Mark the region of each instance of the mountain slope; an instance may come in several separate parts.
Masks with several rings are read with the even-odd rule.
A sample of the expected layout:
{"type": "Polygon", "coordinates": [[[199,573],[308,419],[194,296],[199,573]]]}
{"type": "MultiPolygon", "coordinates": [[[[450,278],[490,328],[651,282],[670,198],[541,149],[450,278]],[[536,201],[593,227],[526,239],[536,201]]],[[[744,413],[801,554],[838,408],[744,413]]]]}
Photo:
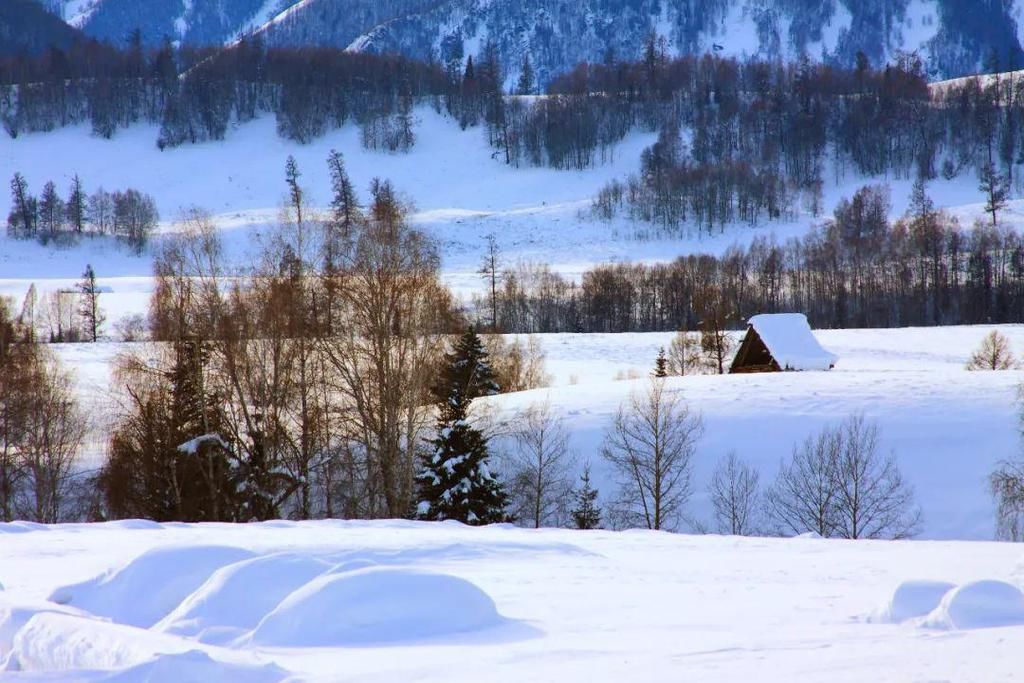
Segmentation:
{"type": "Polygon", "coordinates": [[[609,54],[631,59],[640,57],[646,38],[653,33],[663,37],[669,53],[717,51],[735,55],[794,60],[805,54],[814,59],[852,65],[860,51],[876,66],[896,58],[900,52],[918,52],[933,77],[948,77],[976,71],[996,59],[1007,65],[1022,55],[1016,21],[1022,0],[733,0],[588,0],[579,3],[562,0],[455,0],[432,2],[409,0],[385,3],[387,11],[377,11],[377,23],[362,11],[362,2],[339,3],[332,0],[305,0],[263,28],[271,45],[324,45],[445,60],[475,54],[486,40],[496,42],[504,64],[517,74],[524,56],[529,55],[541,83],[578,63],[602,61],[609,54]],[[358,26],[371,26],[357,34],[358,26]]]}
{"type": "Polygon", "coordinates": [[[529,56],[541,85],[580,62],[598,62],[613,54],[619,58],[639,58],[648,35],[661,35],[670,54],[716,52],[741,56],[793,60],[803,56],[850,66],[862,52],[874,66],[897,59],[900,53],[919,53],[932,78],[949,78],[999,66],[1007,68],[1023,62],[1019,21],[1024,18],[1024,0],[137,0],[43,0],[51,11],[90,35],[119,44],[137,28],[147,44],[156,45],[166,37],[184,44],[203,45],[229,42],[252,30],[262,31],[270,44],[284,46],[329,46],[456,62],[478,52],[485,41],[494,40],[513,84],[525,56],[529,56]]]}
{"type": "Polygon", "coordinates": [[[65,48],[82,35],[78,31],[46,12],[44,8],[34,0],[4,0],[0,5],[0,57],[11,56],[24,52],[30,54],[39,54],[51,46],[65,48]]]}

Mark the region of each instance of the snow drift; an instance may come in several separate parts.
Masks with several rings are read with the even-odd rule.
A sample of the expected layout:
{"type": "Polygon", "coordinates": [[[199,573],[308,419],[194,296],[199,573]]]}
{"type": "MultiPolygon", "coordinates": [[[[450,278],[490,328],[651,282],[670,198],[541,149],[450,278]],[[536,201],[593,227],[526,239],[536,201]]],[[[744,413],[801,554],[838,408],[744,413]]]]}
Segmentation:
{"type": "Polygon", "coordinates": [[[1003,581],[993,580],[982,580],[965,584],[954,589],[946,594],[939,605],[921,621],[923,626],[940,629],[973,629],[1024,625],[1024,594],[1017,586],[1003,581]]]}
{"type": "Polygon", "coordinates": [[[244,560],[221,568],[214,572],[204,584],[183,601],[169,614],[154,626],[153,630],[193,637],[204,643],[224,643],[252,629],[288,595],[331,567],[330,563],[311,556],[291,553],[280,553],[244,560]]]}
{"type": "Polygon", "coordinates": [[[144,553],[120,569],[77,584],[59,588],[50,595],[50,600],[59,604],[72,605],[92,614],[109,618],[118,623],[147,628],[153,625],[172,611],[188,596],[204,583],[214,571],[222,567],[255,556],[252,551],[236,547],[199,545],[188,547],[155,548],[144,553]]]}
{"type": "Polygon", "coordinates": [[[370,568],[323,576],[310,582],[287,598],[258,625],[250,638],[253,645],[280,647],[303,647],[358,646],[408,643],[485,629],[500,625],[505,621],[498,613],[494,602],[486,593],[470,581],[450,575],[425,572],[407,568],[370,568]],[[318,624],[315,629],[308,628],[310,624],[318,624]]]}
{"type": "Polygon", "coordinates": [[[877,611],[869,620],[880,623],[900,623],[915,618],[924,617],[938,607],[945,595],[956,587],[953,583],[938,581],[916,580],[909,580],[899,584],[888,603],[877,611]]]}

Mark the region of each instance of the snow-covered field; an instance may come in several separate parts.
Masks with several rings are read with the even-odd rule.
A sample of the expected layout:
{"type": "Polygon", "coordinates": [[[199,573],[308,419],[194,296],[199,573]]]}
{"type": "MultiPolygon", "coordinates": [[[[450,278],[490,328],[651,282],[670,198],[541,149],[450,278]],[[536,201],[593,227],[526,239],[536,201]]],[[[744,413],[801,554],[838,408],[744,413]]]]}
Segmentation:
{"type": "MultiPolygon", "coordinates": [[[[669,380],[672,391],[681,391],[689,404],[703,415],[705,427],[695,461],[695,494],[686,511],[690,520],[709,525],[712,510],[705,490],[713,468],[730,450],[760,470],[763,485],[769,483],[794,446],[818,430],[859,412],[880,425],[883,451],[892,452],[915,490],[924,518],[922,538],[987,540],[994,537],[993,505],[986,480],[996,463],[1019,453],[1016,392],[1024,371],[970,372],[963,369],[968,357],[992,326],[879,330],[828,330],[815,333],[824,346],[841,357],[833,371],[764,375],[696,376],[669,380]]],[[[659,348],[670,345],[672,334],[572,335],[538,335],[545,353],[552,387],[482,400],[481,407],[499,432],[522,409],[545,403],[565,419],[576,464],[592,463],[594,480],[606,502],[617,492],[613,474],[600,456],[601,440],[617,409],[632,391],[643,391],[659,348]]],[[[78,371],[79,389],[97,421],[87,467],[99,466],[107,431],[104,417],[110,394],[110,362],[120,347],[117,343],[57,345],[62,361],[78,371]]],[[[998,326],[1018,352],[1024,353],[1024,326],[998,326]]],[[[497,449],[509,447],[499,436],[497,449]]]]}
{"type": "Polygon", "coordinates": [[[1024,635],[1024,550],[1011,544],[948,542],[872,542],[684,536],[655,532],[580,532],[397,522],[275,522],[243,526],[163,524],[132,521],[88,526],[1,525],[0,659],[7,659],[2,680],[183,682],[187,681],[624,681],[893,681],[1009,682],[1020,675],[1019,643],[1024,635]]]}

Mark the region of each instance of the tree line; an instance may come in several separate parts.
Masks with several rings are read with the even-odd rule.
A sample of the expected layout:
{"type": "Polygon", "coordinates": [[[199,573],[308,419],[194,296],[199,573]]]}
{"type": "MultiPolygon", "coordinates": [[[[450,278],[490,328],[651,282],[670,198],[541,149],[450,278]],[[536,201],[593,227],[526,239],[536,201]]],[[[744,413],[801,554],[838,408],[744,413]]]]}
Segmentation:
{"type": "MultiPolygon", "coordinates": [[[[438,63],[320,48],[267,48],[256,35],[227,48],[145,48],[137,34],[124,50],[88,41],[33,57],[0,59],[0,119],[10,136],[90,121],[95,134],[109,138],[118,129],[143,120],[160,125],[160,147],[223,139],[231,125],[272,113],[280,136],[306,143],[350,121],[362,126],[364,145],[399,152],[414,145],[412,107],[427,103],[463,127],[482,126],[495,157],[508,164],[583,169],[613,158],[616,145],[632,130],[660,132],[637,178],[624,180],[630,212],[667,230],[679,230],[687,221],[705,229],[732,220],[752,222],[777,218],[800,198],[817,208],[823,183],[851,172],[864,176],[951,177],[988,166],[1011,183],[1024,150],[1019,128],[1024,116],[1023,79],[996,76],[930,89],[919,58],[902,55],[895,63],[873,67],[862,53],[848,66],[800,61],[788,64],[703,55],[671,58],[652,36],[638,61],[620,61],[611,53],[603,63],[583,64],[554,79],[539,97],[528,59],[518,68],[521,76],[512,94],[504,90],[507,69],[493,43],[485,42],[475,56],[448,49],[438,63]],[[715,200],[689,206],[710,187],[715,200]]],[[[603,206],[609,212],[623,203],[617,197],[603,206]]]]}
{"type": "Polygon", "coordinates": [[[21,173],[16,172],[10,181],[11,209],[7,218],[7,234],[16,239],[35,239],[44,245],[69,246],[77,242],[81,237],[111,235],[122,241],[137,253],[141,253],[159,221],[159,216],[153,197],[132,188],[111,193],[101,188],[89,195],[85,190],[81,178],[76,174],[72,179],[66,198],[62,197],[53,181],[47,181],[38,197],[31,193],[29,183],[21,173]]]}
{"type": "MultiPolygon", "coordinates": [[[[814,326],[827,328],[918,326],[1024,322],[1024,244],[1018,232],[1004,225],[980,221],[969,230],[962,229],[955,218],[934,207],[923,180],[915,184],[909,213],[894,222],[889,220],[889,194],[886,185],[867,185],[839,204],[830,220],[802,237],[779,243],[768,237],[756,237],[747,247],[733,246],[720,255],[699,254],[683,256],[667,263],[598,265],[584,272],[578,282],[562,276],[543,264],[505,264],[498,257],[485,264],[486,292],[480,302],[480,319],[505,332],[632,332],[739,328],[748,317],[762,312],[803,311],[814,326]]],[[[997,216],[1002,204],[992,205],[997,216]]]]}

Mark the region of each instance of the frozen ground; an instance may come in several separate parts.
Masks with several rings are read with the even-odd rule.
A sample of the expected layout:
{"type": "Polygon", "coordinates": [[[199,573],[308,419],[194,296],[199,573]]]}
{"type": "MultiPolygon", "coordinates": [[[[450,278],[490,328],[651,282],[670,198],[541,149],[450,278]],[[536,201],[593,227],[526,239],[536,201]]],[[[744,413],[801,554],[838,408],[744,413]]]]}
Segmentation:
{"type": "Polygon", "coordinates": [[[1024,615],[1014,609],[1024,577],[1024,550],[1011,544],[951,542],[849,542],[814,539],[754,539],[641,532],[526,531],[502,527],[473,529],[454,524],[324,522],[237,525],[125,522],[86,526],[1,525],[0,660],[6,660],[5,681],[341,681],[707,681],[726,682],[1011,681],[1020,674],[1019,644],[1024,634],[1024,615]],[[944,590],[920,591],[920,582],[946,582],[944,590]]]}

